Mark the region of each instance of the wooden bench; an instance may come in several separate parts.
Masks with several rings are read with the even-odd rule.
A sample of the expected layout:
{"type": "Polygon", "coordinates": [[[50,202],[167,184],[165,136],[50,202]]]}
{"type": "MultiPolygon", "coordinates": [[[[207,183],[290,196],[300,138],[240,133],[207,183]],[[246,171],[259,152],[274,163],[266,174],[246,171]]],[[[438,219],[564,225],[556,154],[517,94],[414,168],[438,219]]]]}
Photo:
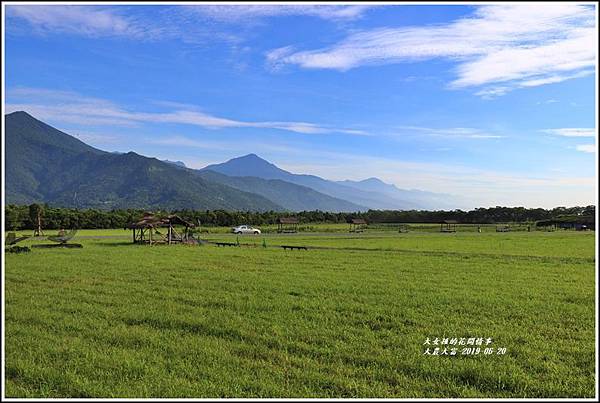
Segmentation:
{"type": "Polygon", "coordinates": [[[285,250],[289,249],[292,250],[296,249],[298,250],[302,249],[303,250],[307,250],[307,247],[305,246],[295,246],[285,245],[281,245],[281,247],[285,250]]]}
{"type": "Polygon", "coordinates": [[[225,247],[226,246],[240,246],[236,243],[226,242],[215,242],[216,245],[220,247],[221,246],[225,247]]]}

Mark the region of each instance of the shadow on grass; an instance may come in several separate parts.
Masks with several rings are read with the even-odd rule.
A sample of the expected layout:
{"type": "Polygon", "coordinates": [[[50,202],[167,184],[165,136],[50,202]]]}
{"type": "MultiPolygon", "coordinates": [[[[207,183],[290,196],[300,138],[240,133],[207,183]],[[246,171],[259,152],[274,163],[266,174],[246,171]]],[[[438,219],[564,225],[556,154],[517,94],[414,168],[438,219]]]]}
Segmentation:
{"type": "Polygon", "coordinates": [[[136,247],[146,246],[148,245],[136,244],[135,244],[130,241],[126,241],[110,242],[103,241],[99,242],[94,242],[94,245],[100,246],[121,247],[125,246],[136,247]]]}
{"type": "MultiPolygon", "coordinates": [[[[157,248],[179,246],[183,244],[176,244],[170,245],[166,243],[157,243],[150,245],[148,244],[134,243],[130,241],[125,241],[111,242],[101,241],[99,242],[94,242],[94,245],[99,246],[122,247],[148,248],[152,248],[159,247],[157,248]]],[[[196,248],[200,245],[183,245],[192,248],[196,248]]]]}

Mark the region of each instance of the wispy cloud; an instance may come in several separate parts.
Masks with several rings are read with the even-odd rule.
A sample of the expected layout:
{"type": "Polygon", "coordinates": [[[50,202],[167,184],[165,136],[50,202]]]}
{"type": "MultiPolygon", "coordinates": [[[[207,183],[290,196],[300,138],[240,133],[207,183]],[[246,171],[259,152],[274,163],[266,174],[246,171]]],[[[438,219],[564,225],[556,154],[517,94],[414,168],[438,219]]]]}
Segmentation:
{"type": "Polygon", "coordinates": [[[309,122],[293,121],[243,121],[215,116],[201,111],[196,107],[192,107],[181,104],[172,104],[179,105],[179,109],[163,112],[143,112],[131,111],[104,99],[83,96],[72,92],[30,88],[18,88],[7,91],[7,97],[10,101],[5,105],[8,113],[19,110],[24,110],[41,119],[48,119],[56,122],[86,125],[101,125],[134,126],[146,123],[171,123],[193,125],[209,129],[232,128],[254,128],[275,129],[304,134],[330,134],[337,133],[353,135],[369,135],[366,132],[349,128],[341,128],[309,122]]]}
{"type": "MultiPolygon", "coordinates": [[[[250,151],[255,151],[251,148],[255,145],[252,140],[244,141],[234,141],[226,139],[220,140],[200,140],[176,134],[174,135],[161,136],[161,138],[150,138],[142,140],[144,144],[151,144],[169,147],[176,149],[185,148],[194,148],[212,151],[210,155],[215,155],[215,152],[225,152],[229,154],[234,153],[231,157],[246,154],[250,151]]],[[[261,144],[260,148],[262,152],[292,154],[297,153],[299,149],[297,145],[291,144],[279,140],[275,143],[261,144]]],[[[191,162],[190,167],[203,168],[191,162]]],[[[216,160],[212,162],[223,162],[216,160]]]]}
{"type": "Polygon", "coordinates": [[[498,86],[496,87],[491,87],[485,88],[476,92],[475,94],[485,100],[490,100],[506,94],[512,90],[512,88],[507,86],[498,86]]]}
{"type": "Polygon", "coordinates": [[[235,23],[242,22],[246,23],[253,20],[271,17],[292,16],[308,16],[315,17],[327,20],[352,20],[360,17],[372,6],[358,5],[277,5],[266,4],[245,5],[195,5],[185,6],[184,11],[191,12],[208,19],[222,22],[235,23]]]}
{"type": "Polygon", "coordinates": [[[458,77],[449,83],[450,88],[489,86],[476,93],[483,97],[490,98],[502,95],[515,88],[539,86],[585,76],[594,72],[597,43],[594,7],[561,3],[541,6],[532,4],[488,5],[479,7],[472,16],[462,18],[447,24],[393,28],[386,27],[355,32],[339,43],[330,47],[316,50],[298,50],[292,46],[275,49],[266,54],[267,63],[274,69],[290,64],[310,69],[335,69],[343,71],[361,66],[419,61],[437,58],[445,58],[458,62],[455,72],[458,77]]]}
{"type": "Polygon", "coordinates": [[[546,129],[542,130],[542,132],[554,135],[566,137],[595,137],[597,131],[593,128],[557,128],[555,129],[546,129]]]}
{"type": "Polygon", "coordinates": [[[273,5],[267,4],[245,5],[172,5],[168,7],[146,7],[142,13],[136,6],[118,5],[107,6],[87,5],[51,5],[35,4],[33,5],[10,5],[6,7],[7,15],[11,22],[23,22],[27,25],[9,24],[11,33],[48,35],[55,34],[69,34],[90,37],[123,37],[136,40],[153,41],[176,39],[188,44],[205,45],[209,41],[236,43],[243,41],[243,35],[225,27],[229,24],[243,24],[251,26],[265,19],[284,16],[307,16],[335,22],[350,21],[359,18],[372,6],[360,5],[273,5]]]}
{"type": "Polygon", "coordinates": [[[110,8],[87,5],[83,6],[67,5],[37,5],[10,5],[6,7],[8,17],[25,20],[34,31],[41,34],[58,33],[66,33],[93,37],[116,36],[122,36],[139,39],[157,38],[161,35],[161,31],[157,26],[152,27],[133,18],[129,17],[118,11],[126,8],[110,8]]]}
{"type": "Polygon", "coordinates": [[[449,128],[435,128],[415,126],[398,126],[397,129],[402,133],[414,134],[443,137],[450,138],[462,138],[485,139],[492,139],[505,138],[506,136],[487,132],[476,128],[461,127],[449,128]]]}
{"type": "Polygon", "coordinates": [[[549,100],[541,101],[536,102],[536,105],[545,105],[549,104],[558,103],[559,101],[555,99],[547,99],[549,100]]]}
{"type": "Polygon", "coordinates": [[[577,145],[576,148],[575,146],[576,150],[587,153],[596,153],[597,148],[595,144],[586,144],[584,145],[577,145]]]}
{"type": "Polygon", "coordinates": [[[227,142],[202,141],[178,135],[169,136],[158,139],[152,139],[147,141],[147,143],[161,145],[165,146],[182,147],[188,147],[204,149],[211,150],[220,150],[225,151],[231,149],[231,143],[227,142]]]}
{"type": "MultiPolygon", "coordinates": [[[[557,136],[565,137],[578,138],[592,138],[596,137],[596,128],[556,128],[554,129],[545,129],[541,130],[541,132],[557,136]]],[[[597,149],[595,144],[583,144],[581,145],[571,146],[568,148],[574,149],[581,152],[588,153],[595,153],[597,149]]]]}

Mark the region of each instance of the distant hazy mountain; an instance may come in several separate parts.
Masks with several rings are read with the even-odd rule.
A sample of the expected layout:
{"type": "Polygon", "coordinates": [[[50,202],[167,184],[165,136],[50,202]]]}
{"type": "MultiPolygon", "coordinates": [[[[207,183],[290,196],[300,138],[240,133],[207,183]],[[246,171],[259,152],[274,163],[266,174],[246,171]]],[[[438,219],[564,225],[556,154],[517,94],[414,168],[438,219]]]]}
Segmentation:
{"type": "Polygon", "coordinates": [[[339,184],[356,188],[367,191],[382,192],[392,192],[399,189],[394,185],[385,183],[379,179],[374,177],[373,177],[360,181],[345,180],[343,181],[337,181],[339,184]]]}
{"type": "Polygon", "coordinates": [[[285,210],[263,196],[241,191],[221,184],[204,181],[194,170],[185,169],[131,152],[124,154],[107,153],[89,146],[73,137],[37,120],[25,112],[15,112],[5,116],[6,138],[6,202],[21,204],[36,202],[46,202],[57,206],[110,209],[116,208],[215,209],[242,210],[285,210]]]}
{"type": "Polygon", "coordinates": [[[209,170],[201,170],[198,174],[208,181],[219,183],[244,191],[262,195],[272,201],[290,211],[317,210],[335,212],[350,212],[366,210],[366,208],[344,200],[332,197],[314,190],[308,187],[303,186],[277,179],[264,179],[252,176],[229,176],[209,170]]]}
{"type": "Polygon", "coordinates": [[[387,184],[376,178],[370,178],[363,181],[345,181],[337,182],[328,180],[312,175],[293,174],[253,154],[248,155],[232,159],[224,163],[210,165],[202,169],[218,172],[230,176],[242,177],[251,176],[266,179],[277,179],[307,187],[335,198],[345,200],[368,209],[429,209],[456,208],[457,206],[453,197],[449,195],[413,190],[398,189],[395,185],[387,184]]]}
{"type": "Polygon", "coordinates": [[[266,179],[279,179],[288,182],[308,187],[321,193],[337,198],[349,201],[360,206],[365,206],[361,210],[366,210],[369,208],[385,208],[382,203],[378,200],[378,195],[362,191],[346,186],[312,175],[294,174],[284,170],[254,154],[250,154],[240,157],[234,158],[224,163],[209,165],[202,170],[210,170],[230,176],[251,176],[266,179]]]}
{"type": "Polygon", "coordinates": [[[338,181],[337,183],[364,191],[375,192],[402,203],[408,201],[422,209],[455,209],[462,206],[465,202],[453,195],[423,191],[411,189],[412,190],[398,189],[395,185],[386,183],[377,178],[372,177],[361,181],[350,181],[352,180],[338,181]]]}

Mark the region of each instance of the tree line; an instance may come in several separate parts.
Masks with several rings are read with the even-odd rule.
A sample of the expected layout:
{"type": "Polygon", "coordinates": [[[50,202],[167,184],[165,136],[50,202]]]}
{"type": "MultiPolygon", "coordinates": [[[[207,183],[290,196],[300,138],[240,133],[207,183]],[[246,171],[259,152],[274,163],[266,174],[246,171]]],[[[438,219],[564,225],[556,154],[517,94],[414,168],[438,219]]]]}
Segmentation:
{"type": "MultiPolygon", "coordinates": [[[[567,216],[595,216],[595,206],[591,205],[584,207],[557,207],[552,209],[513,207],[503,207],[479,208],[468,211],[459,210],[443,211],[407,210],[373,210],[357,213],[335,213],[319,211],[305,211],[292,213],[271,211],[265,212],[210,210],[200,211],[196,210],[152,211],[158,215],[176,214],[187,221],[204,226],[231,226],[246,224],[258,226],[276,223],[278,218],[292,216],[297,217],[300,223],[345,223],[354,218],[363,218],[369,223],[438,223],[444,220],[455,220],[461,223],[480,224],[488,224],[518,222],[533,222],[567,216]]],[[[5,216],[6,229],[11,230],[33,229],[37,227],[38,214],[41,218],[43,229],[77,228],[82,229],[100,229],[125,228],[131,223],[140,220],[146,210],[140,209],[123,209],[107,211],[95,209],[77,209],[53,207],[38,203],[29,205],[6,205],[5,216]]]]}

